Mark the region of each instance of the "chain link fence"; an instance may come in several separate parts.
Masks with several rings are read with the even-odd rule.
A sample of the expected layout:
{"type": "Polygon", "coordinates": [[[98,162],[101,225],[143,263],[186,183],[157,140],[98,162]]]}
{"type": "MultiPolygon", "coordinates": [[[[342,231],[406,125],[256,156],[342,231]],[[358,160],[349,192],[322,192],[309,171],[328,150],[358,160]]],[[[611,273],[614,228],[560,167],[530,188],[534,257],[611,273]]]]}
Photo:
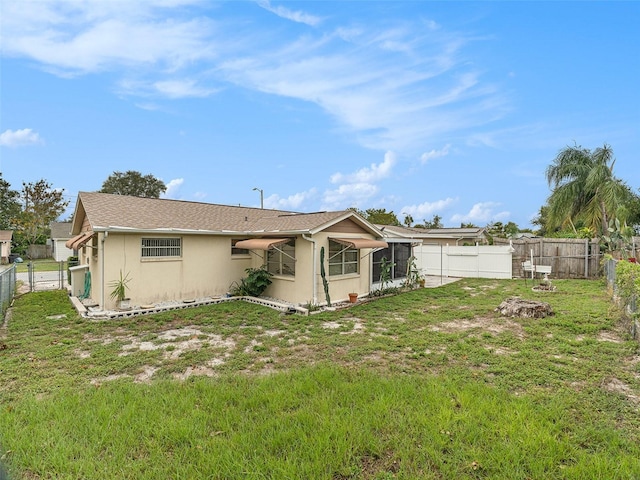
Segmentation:
{"type": "Polygon", "coordinates": [[[5,313],[11,302],[15,294],[17,277],[15,264],[0,271],[0,312],[3,318],[5,313]]]}
{"type": "Polygon", "coordinates": [[[36,262],[31,262],[27,263],[27,272],[18,274],[18,280],[22,281],[24,285],[20,288],[22,292],[29,292],[49,290],[62,289],[69,285],[67,261],[55,262],[54,266],[49,262],[47,265],[36,262]]]}
{"type": "MultiPolygon", "coordinates": [[[[637,296],[632,296],[626,306],[623,306],[631,320],[631,334],[634,339],[640,339],[640,324],[638,319],[637,300],[637,296]]],[[[610,259],[604,263],[604,271],[608,287],[614,298],[617,302],[616,269],[618,260],[610,259]]]]}

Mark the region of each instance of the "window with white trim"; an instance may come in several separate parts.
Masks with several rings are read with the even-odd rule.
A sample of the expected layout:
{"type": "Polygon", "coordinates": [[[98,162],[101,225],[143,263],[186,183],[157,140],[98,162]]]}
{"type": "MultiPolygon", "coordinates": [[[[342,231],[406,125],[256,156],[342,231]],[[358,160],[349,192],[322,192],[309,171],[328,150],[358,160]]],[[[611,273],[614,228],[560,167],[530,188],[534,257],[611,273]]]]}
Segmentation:
{"type": "Polygon", "coordinates": [[[181,247],[181,237],[161,237],[159,238],[142,238],[142,258],[172,258],[181,257],[182,250],[181,247]]]}
{"type": "Polygon", "coordinates": [[[329,254],[328,258],[329,274],[331,276],[358,273],[359,269],[359,250],[339,243],[329,239],[329,254]]]}
{"type": "Polygon", "coordinates": [[[231,254],[234,255],[248,255],[250,250],[242,248],[238,248],[235,246],[237,242],[239,242],[247,239],[232,239],[231,242],[231,254]]]}
{"type": "Polygon", "coordinates": [[[267,267],[267,271],[275,275],[291,276],[295,276],[295,239],[292,239],[285,244],[270,248],[267,252],[267,257],[266,261],[267,267]]]}

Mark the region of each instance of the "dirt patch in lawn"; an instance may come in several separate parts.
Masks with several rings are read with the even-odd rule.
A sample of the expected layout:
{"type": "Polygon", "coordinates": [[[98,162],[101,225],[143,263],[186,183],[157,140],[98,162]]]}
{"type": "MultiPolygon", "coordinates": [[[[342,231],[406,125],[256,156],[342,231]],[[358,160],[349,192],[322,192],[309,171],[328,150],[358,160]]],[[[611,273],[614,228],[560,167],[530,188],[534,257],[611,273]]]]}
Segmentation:
{"type": "Polygon", "coordinates": [[[130,343],[123,345],[120,355],[123,356],[128,355],[135,351],[139,351],[164,350],[164,358],[173,359],[177,358],[187,351],[196,350],[206,346],[231,350],[235,347],[235,341],[228,339],[223,339],[221,335],[204,333],[196,327],[191,326],[177,329],[168,330],[158,334],[156,340],[143,340],[139,337],[130,337],[130,343]]]}
{"type": "MultiPolygon", "coordinates": [[[[107,345],[117,342],[123,343],[119,356],[127,356],[139,351],[148,351],[163,350],[163,360],[178,360],[184,353],[209,348],[220,353],[202,364],[189,366],[182,372],[172,374],[174,378],[184,380],[194,375],[207,376],[211,377],[216,375],[215,367],[224,364],[226,358],[236,347],[235,341],[217,334],[206,333],[193,325],[180,328],[175,328],[159,332],[154,338],[148,339],[155,334],[146,333],[142,335],[120,335],[88,336],[84,339],[90,342],[98,342],[103,345],[107,345]]],[[[91,383],[95,385],[124,378],[133,378],[135,383],[147,383],[161,367],[144,365],[136,375],[118,374],[92,379],[91,383]]],[[[86,358],[90,357],[90,352],[78,349],[74,353],[81,358],[86,358]]],[[[277,333],[269,331],[266,335],[273,336],[277,333]]],[[[116,333],[124,333],[123,330],[116,333]]]]}
{"type": "Polygon", "coordinates": [[[609,331],[602,331],[598,333],[597,338],[598,341],[608,342],[615,343],[622,343],[623,341],[619,335],[615,332],[609,331]]]}
{"type": "Polygon", "coordinates": [[[488,332],[495,335],[506,332],[512,332],[518,338],[522,339],[526,336],[522,325],[512,320],[508,319],[488,317],[476,317],[472,319],[467,319],[444,322],[432,325],[428,328],[433,331],[448,333],[456,333],[474,330],[480,330],[484,332],[488,332]]]}
{"type": "Polygon", "coordinates": [[[633,390],[629,385],[618,379],[614,377],[605,380],[602,385],[605,390],[622,395],[630,401],[635,404],[640,404],[640,396],[636,395],[633,390]]]}

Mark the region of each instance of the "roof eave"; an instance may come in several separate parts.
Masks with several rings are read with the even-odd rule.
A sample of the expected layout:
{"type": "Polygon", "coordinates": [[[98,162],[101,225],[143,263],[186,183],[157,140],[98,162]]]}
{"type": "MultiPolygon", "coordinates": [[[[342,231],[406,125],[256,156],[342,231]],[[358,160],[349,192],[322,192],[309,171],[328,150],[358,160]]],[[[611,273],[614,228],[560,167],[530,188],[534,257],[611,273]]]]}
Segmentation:
{"type": "Polygon", "coordinates": [[[171,227],[157,228],[140,228],[121,226],[95,226],[92,228],[94,232],[132,233],[153,234],[167,234],[212,235],[244,235],[248,236],[265,235],[298,235],[312,233],[308,230],[229,230],[225,229],[221,230],[193,229],[175,228],[171,227]]]}
{"type": "Polygon", "coordinates": [[[384,236],[383,235],[381,230],[380,230],[374,225],[352,211],[345,211],[343,214],[335,218],[316,227],[309,229],[307,233],[313,235],[323,231],[331,226],[349,218],[352,218],[358,223],[366,229],[373,235],[380,237],[384,236]]]}

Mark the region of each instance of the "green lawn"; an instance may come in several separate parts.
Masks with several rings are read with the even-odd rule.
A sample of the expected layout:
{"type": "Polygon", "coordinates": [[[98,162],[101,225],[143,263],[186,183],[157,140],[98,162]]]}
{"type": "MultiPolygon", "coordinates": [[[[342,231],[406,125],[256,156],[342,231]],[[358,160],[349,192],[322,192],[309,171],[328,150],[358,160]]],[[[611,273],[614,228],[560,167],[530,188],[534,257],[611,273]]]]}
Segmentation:
{"type": "MultiPolygon", "coordinates": [[[[28,264],[32,263],[35,271],[39,272],[48,271],[59,271],[60,263],[52,259],[47,259],[29,260],[25,258],[22,263],[16,263],[16,272],[21,273],[28,272],[28,264]]],[[[67,262],[64,262],[64,270],[66,271],[67,266],[67,262]]]]}
{"type": "Polygon", "coordinates": [[[556,293],[534,293],[521,281],[473,280],[464,280],[435,289],[423,289],[308,317],[286,315],[249,303],[233,302],[122,320],[92,321],[77,317],[65,292],[33,292],[17,299],[0,337],[0,460],[10,470],[12,479],[199,479],[640,479],[640,358],[637,344],[626,335],[600,281],[556,281],[556,293]],[[493,309],[513,294],[551,303],[556,315],[542,319],[503,318],[493,309]]]}

